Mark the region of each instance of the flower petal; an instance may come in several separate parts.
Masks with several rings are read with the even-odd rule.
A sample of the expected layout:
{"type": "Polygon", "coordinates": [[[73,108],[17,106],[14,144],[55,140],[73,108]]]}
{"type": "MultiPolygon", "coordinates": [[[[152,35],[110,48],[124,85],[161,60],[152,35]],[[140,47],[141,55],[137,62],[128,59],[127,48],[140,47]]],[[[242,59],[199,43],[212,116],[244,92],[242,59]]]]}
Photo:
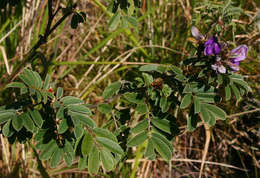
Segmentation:
{"type": "Polygon", "coordinates": [[[218,72],[221,73],[226,73],[226,69],[223,65],[219,65],[218,68],[218,72]]]}
{"type": "Polygon", "coordinates": [[[231,49],[230,55],[231,53],[231,57],[234,62],[238,62],[244,60],[246,58],[247,52],[247,46],[245,45],[239,45],[239,46],[232,50],[231,49]]]}
{"type": "Polygon", "coordinates": [[[204,40],[205,38],[196,27],[192,26],[191,31],[192,35],[196,40],[201,41],[199,40],[204,40]]]}

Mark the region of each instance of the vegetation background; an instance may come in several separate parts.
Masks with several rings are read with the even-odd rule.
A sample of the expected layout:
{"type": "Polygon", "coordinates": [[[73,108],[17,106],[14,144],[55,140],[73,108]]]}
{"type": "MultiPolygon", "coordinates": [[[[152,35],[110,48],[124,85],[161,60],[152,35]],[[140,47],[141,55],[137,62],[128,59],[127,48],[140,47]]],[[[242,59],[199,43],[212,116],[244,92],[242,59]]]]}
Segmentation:
{"type": "MultiPolygon", "coordinates": [[[[208,17],[213,17],[229,4],[239,9],[231,9],[230,13],[237,15],[226,28],[230,30],[226,40],[235,41],[239,44],[245,44],[249,46],[248,56],[241,65],[240,72],[245,75],[253,91],[238,102],[227,102],[223,108],[229,115],[227,120],[219,122],[212,129],[212,141],[209,148],[204,171],[205,177],[260,177],[260,121],[260,34],[260,0],[225,0],[219,1],[197,0],[143,0],[140,8],[136,14],[139,25],[125,29],[119,28],[112,31],[108,29],[110,14],[104,7],[108,6],[109,1],[87,0],[76,0],[77,5],[76,9],[87,14],[86,21],[76,29],[71,28],[69,19],[63,22],[50,36],[46,44],[42,46],[40,50],[51,64],[48,71],[59,86],[63,87],[66,94],[78,96],[88,103],[96,104],[102,101],[102,92],[109,83],[126,78],[130,80],[137,67],[146,63],[173,64],[178,66],[183,59],[193,55],[195,50],[190,32],[192,25],[197,26],[203,33],[207,33],[208,17]],[[251,109],[255,112],[247,112],[251,109]]],[[[43,34],[48,20],[48,0],[12,1],[18,5],[5,4],[0,1],[0,89],[15,67],[21,63],[26,55],[39,38],[39,34],[43,34]]],[[[203,149],[205,142],[204,128],[199,127],[192,133],[185,131],[186,122],[178,120],[181,130],[181,134],[177,136],[174,142],[174,153],[171,164],[159,159],[152,161],[142,160],[137,169],[133,169],[135,156],[119,164],[115,171],[104,174],[100,172],[99,177],[129,177],[132,171],[137,171],[137,177],[167,177],[171,175],[175,177],[197,177],[200,167],[203,149]]],[[[13,146],[9,144],[7,139],[0,135],[1,139],[0,156],[0,177],[35,177],[40,175],[32,148],[27,144],[23,145],[17,142],[13,146]]],[[[64,162],[55,168],[50,168],[47,163],[43,161],[43,166],[51,177],[89,177],[87,170],[79,170],[75,164],[67,168],[64,162]]],[[[0,105],[9,102],[10,97],[8,92],[0,92],[0,105]]],[[[100,113],[95,115],[95,121],[99,124],[105,123],[107,116],[100,113]]],[[[53,9],[57,9],[60,6],[65,6],[65,0],[55,0],[53,9]]],[[[35,62],[36,69],[42,70],[43,66],[40,60],[35,62]]]]}

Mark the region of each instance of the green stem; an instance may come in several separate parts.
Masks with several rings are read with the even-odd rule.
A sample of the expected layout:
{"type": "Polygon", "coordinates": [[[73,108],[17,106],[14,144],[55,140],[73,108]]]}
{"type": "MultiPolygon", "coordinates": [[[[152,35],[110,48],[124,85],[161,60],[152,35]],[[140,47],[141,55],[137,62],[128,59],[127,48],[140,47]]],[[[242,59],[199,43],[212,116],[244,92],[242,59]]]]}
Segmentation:
{"type": "Polygon", "coordinates": [[[147,148],[148,142],[149,141],[145,141],[142,145],[137,148],[135,161],[134,163],[134,167],[131,174],[130,178],[134,178],[136,177],[136,173],[140,162],[140,160],[143,156],[145,151],[146,146],[147,148]]]}
{"type": "Polygon", "coordinates": [[[44,168],[42,163],[36,150],[36,149],[33,144],[29,141],[29,143],[28,141],[29,145],[32,149],[37,160],[38,166],[39,167],[37,167],[42,177],[46,178],[50,178],[50,177],[45,168],[44,168]]]}

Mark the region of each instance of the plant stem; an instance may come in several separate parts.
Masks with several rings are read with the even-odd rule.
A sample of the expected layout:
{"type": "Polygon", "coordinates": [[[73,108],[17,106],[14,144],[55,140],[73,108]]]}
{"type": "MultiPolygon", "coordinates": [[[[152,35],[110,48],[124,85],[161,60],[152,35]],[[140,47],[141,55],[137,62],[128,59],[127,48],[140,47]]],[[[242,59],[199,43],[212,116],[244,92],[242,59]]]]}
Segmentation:
{"type": "Polygon", "coordinates": [[[145,150],[146,146],[147,148],[148,142],[149,141],[145,141],[142,145],[137,148],[135,161],[134,163],[134,167],[131,174],[130,178],[135,178],[136,176],[137,169],[139,165],[140,161],[144,154],[145,150]]]}

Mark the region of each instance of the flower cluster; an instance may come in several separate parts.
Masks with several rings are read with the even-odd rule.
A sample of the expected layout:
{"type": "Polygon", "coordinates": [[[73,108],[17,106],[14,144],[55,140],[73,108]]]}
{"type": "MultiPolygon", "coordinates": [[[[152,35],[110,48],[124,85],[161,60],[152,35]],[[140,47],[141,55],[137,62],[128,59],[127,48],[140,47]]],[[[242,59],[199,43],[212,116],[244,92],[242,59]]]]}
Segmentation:
{"type": "Polygon", "coordinates": [[[215,35],[206,40],[205,41],[206,37],[200,33],[200,32],[196,27],[192,27],[191,32],[194,38],[200,42],[201,43],[203,43],[204,49],[204,55],[207,56],[215,56],[215,63],[211,65],[211,68],[217,72],[218,73],[226,73],[226,68],[223,64],[225,63],[228,64],[229,68],[234,72],[238,71],[240,62],[241,61],[245,59],[247,54],[247,46],[245,45],[240,45],[234,49],[230,51],[228,55],[227,54],[223,54],[222,47],[221,43],[218,41],[218,37],[215,35]],[[225,57],[221,57],[224,55],[225,56],[229,56],[227,61],[225,61],[225,57]]]}

